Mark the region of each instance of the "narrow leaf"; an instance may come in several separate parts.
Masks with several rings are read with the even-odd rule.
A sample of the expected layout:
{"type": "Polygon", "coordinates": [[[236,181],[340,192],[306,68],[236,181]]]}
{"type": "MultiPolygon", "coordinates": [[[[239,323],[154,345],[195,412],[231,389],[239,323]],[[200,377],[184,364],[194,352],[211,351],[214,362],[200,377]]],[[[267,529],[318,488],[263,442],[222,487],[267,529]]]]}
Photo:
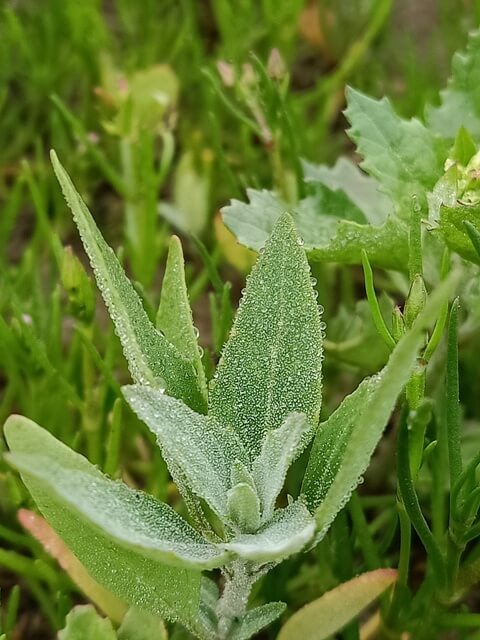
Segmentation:
{"type": "Polygon", "coordinates": [[[137,382],[166,388],[169,394],[183,399],[186,403],[200,411],[205,410],[205,400],[199,387],[193,366],[151,323],[136,292],[126,276],[112,249],[107,245],[87,207],[75,189],[69,177],[58,160],[53,150],[51,154],[52,163],[66,200],[72,212],[85,248],[93,268],[97,281],[121,342],[133,379],[137,382]]]}
{"type": "Polygon", "coordinates": [[[262,606],[249,610],[238,625],[231,633],[231,640],[248,640],[256,634],[276,620],[286,610],[286,605],[281,602],[272,602],[262,606]]]}
{"type": "MultiPolygon", "coordinates": [[[[75,555],[92,578],[121,600],[132,606],[137,606],[159,616],[174,620],[179,618],[185,626],[192,628],[196,622],[200,585],[200,572],[166,565],[153,558],[145,556],[143,552],[120,544],[109,535],[103,532],[46,485],[45,481],[36,479],[30,474],[23,474],[22,478],[45,518],[75,555]]],[[[86,474],[95,479],[99,472],[82,456],[74,452],[29,420],[19,416],[11,416],[5,425],[4,432],[11,451],[17,455],[36,455],[39,451],[66,469],[86,474]]]]}
{"type": "Polygon", "coordinates": [[[294,413],[287,417],[279,428],[269,431],[265,436],[260,454],[254,461],[252,467],[252,475],[261,501],[263,522],[268,521],[273,513],[275,502],[283,486],[288,469],[293,461],[301,451],[302,445],[305,446],[308,442],[308,433],[312,434],[311,427],[308,422],[305,415],[294,413]]]}
{"type": "Polygon", "coordinates": [[[237,554],[244,559],[259,563],[276,562],[303,549],[313,537],[315,529],[315,524],[303,502],[297,501],[283,509],[277,511],[271,521],[254,534],[243,534],[236,537],[230,542],[225,544],[225,548],[237,554]]]}
{"type": "Polygon", "coordinates": [[[304,489],[307,494],[307,499],[312,509],[316,507],[315,516],[319,533],[316,540],[321,539],[328,529],[335,516],[346,503],[368,465],[370,458],[394,408],[398,396],[408,380],[416,362],[418,351],[424,340],[424,332],[434,321],[458,280],[458,274],[453,273],[433,292],[412,328],[398,343],[383,370],[375,377],[363,384],[362,390],[348,397],[331,418],[327,430],[320,428],[314,445],[304,481],[304,489]],[[345,419],[346,425],[342,429],[337,447],[338,455],[341,459],[327,455],[325,460],[316,456],[323,456],[336,427],[339,429],[345,419]],[[314,489],[317,482],[321,483],[320,490],[314,489]]]}
{"type": "Polygon", "coordinates": [[[206,381],[197,339],[198,335],[194,326],[185,279],[184,262],[181,243],[178,237],[172,236],[170,241],[165,273],[162,284],[161,296],[156,321],[157,328],[163,333],[169,342],[175,346],[180,353],[193,363],[197,373],[199,386],[205,398],[207,397],[206,381]]]}
{"type": "Polygon", "coordinates": [[[331,590],[318,599],[308,604],[295,613],[282,628],[276,640],[297,640],[301,638],[308,638],[308,640],[326,640],[339,631],[369,605],[390,586],[396,581],[397,571],[390,569],[379,569],[361,575],[331,590]]]}
{"type": "Polygon", "coordinates": [[[124,395],[134,411],[156,436],[159,445],[169,466],[173,463],[174,467],[171,471],[175,478],[176,467],[180,470],[194,493],[204,498],[219,516],[227,516],[227,493],[231,486],[230,481],[232,464],[237,460],[246,461],[246,456],[238,439],[232,429],[219,424],[214,418],[195,413],[180,401],[165,395],[159,389],[138,385],[123,387],[124,395]]]}
{"type": "Polygon", "coordinates": [[[210,400],[210,413],[227,428],[233,428],[238,434],[251,460],[260,453],[264,434],[270,430],[278,428],[286,417],[294,411],[305,413],[311,425],[315,426],[318,419],[321,401],[322,332],[320,318],[312,285],[308,263],[289,215],[285,214],[277,222],[271,237],[251,273],[228,341],[223,352],[211,389],[210,400]]]}

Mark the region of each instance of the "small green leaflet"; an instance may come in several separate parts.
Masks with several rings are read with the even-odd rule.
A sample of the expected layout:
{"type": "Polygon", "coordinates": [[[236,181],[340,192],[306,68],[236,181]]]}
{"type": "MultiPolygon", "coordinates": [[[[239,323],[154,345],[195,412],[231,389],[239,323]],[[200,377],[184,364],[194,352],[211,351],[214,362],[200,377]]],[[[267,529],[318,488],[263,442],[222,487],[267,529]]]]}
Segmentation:
{"type": "MultiPolygon", "coordinates": [[[[84,566],[92,578],[113,594],[130,605],[142,608],[153,614],[173,620],[178,619],[187,627],[193,628],[197,621],[201,572],[166,565],[151,557],[146,557],[142,551],[120,544],[105,533],[74,508],[43,480],[36,477],[28,470],[21,477],[44,516],[84,566]]],[[[82,456],[74,452],[30,420],[19,416],[12,416],[6,422],[4,432],[12,454],[30,458],[40,452],[58,465],[75,472],[91,476],[93,482],[100,473],[82,456]]],[[[48,467],[41,472],[48,474],[48,467]]]]}
{"type": "Polygon", "coordinates": [[[404,270],[408,259],[408,236],[406,224],[396,216],[385,216],[385,221],[378,225],[362,223],[354,220],[344,220],[346,196],[342,190],[343,206],[338,193],[323,186],[321,199],[311,195],[295,206],[288,205],[272,192],[247,189],[249,204],[234,200],[222,210],[224,221],[242,244],[256,251],[262,249],[269,237],[277,221],[285,211],[289,211],[293,216],[297,230],[304,243],[304,247],[310,260],[324,262],[340,262],[348,264],[360,264],[362,248],[366,250],[372,264],[386,268],[404,270]]]}
{"type": "Polygon", "coordinates": [[[294,411],[305,413],[313,428],[318,421],[321,398],[322,331],[319,312],[310,278],[309,265],[290,216],[285,213],[276,223],[271,236],[251,273],[228,341],[225,347],[211,387],[209,411],[227,430],[233,428],[240,438],[251,461],[260,453],[264,434],[269,430],[278,428],[286,417],[294,411]]]}
{"type": "Polygon", "coordinates": [[[130,608],[127,612],[117,633],[118,640],[167,640],[167,632],[161,619],[136,608],[130,608]]]}
{"type": "Polygon", "coordinates": [[[456,203],[456,206],[452,207],[442,206],[440,209],[440,217],[439,232],[447,246],[468,260],[480,265],[480,257],[473,245],[464,223],[468,222],[475,230],[480,231],[480,204],[467,205],[456,203]]]}
{"type": "Polygon", "coordinates": [[[410,213],[410,198],[416,194],[422,202],[427,192],[431,190],[439,177],[443,172],[443,162],[446,157],[441,157],[433,134],[417,118],[407,121],[400,118],[395,112],[387,99],[375,100],[348,87],[347,92],[347,108],[344,114],[352,126],[347,132],[357,146],[357,150],[363,157],[362,168],[377,180],[383,193],[389,196],[401,208],[396,212],[404,215],[410,213]]]}
{"type": "Polygon", "coordinates": [[[351,620],[359,614],[390,586],[395,582],[398,573],[392,569],[378,569],[358,576],[326,593],[316,600],[304,606],[293,615],[282,628],[276,640],[297,640],[304,638],[310,640],[326,640],[339,631],[351,620]]]}
{"type": "Polygon", "coordinates": [[[129,281],[112,249],[108,246],[97,227],[94,220],[59,161],[53,150],[51,156],[53,166],[67,202],[72,212],[91,263],[100,289],[120,339],[133,379],[138,382],[166,388],[167,392],[176,397],[182,398],[188,405],[202,412],[205,410],[206,399],[198,384],[196,372],[192,363],[152,325],[135,290],[129,281]]]}
{"type": "Polygon", "coordinates": [[[258,633],[264,628],[268,626],[278,618],[286,610],[286,605],[281,602],[272,602],[262,606],[249,610],[238,625],[231,633],[230,640],[248,640],[258,633]]]}
{"type": "Polygon", "coordinates": [[[426,113],[428,124],[433,131],[443,137],[454,138],[461,126],[465,127],[475,139],[479,139],[480,135],[480,31],[470,33],[467,49],[465,53],[458,52],[454,55],[452,65],[452,74],[446,89],[441,92],[441,106],[428,108],[426,113]]]}
{"type": "Polygon", "coordinates": [[[96,611],[92,605],[76,606],[66,617],[66,627],[58,633],[58,640],[117,640],[117,636],[111,623],[107,618],[102,618],[96,611]]]}

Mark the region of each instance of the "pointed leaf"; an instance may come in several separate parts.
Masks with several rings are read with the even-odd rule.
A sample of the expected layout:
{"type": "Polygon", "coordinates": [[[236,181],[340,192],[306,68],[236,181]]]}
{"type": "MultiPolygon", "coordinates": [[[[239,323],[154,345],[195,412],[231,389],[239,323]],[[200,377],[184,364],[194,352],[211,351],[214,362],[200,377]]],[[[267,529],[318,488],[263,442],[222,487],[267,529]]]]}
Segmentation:
{"type": "Polygon", "coordinates": [[[225,223],[243,245],[258,251],[264,246],[276,222],[286,210],[291,212],[300,236],[304,242],[304,247],[311,260],[323,262],[339,262],[347,264],[361,264],[361,251],[365,248],[372,264],[386,268],[404,270],[408,259],[408,232],[405,223],[396,216],[388,216],[382,224],[360,224],[354,221],[341,219],[345,212],[340,210],[328,215],[329,208],[323,209],[324,203],[320,203],[313,197],[306,198],[294,207],[287,205],[271,192],[248,189],[249,204],[234,200],[222,210],[225,223]]]}
{"type": "Polygon", "coordinates": [[[322,539],[339,510],[345,505],[367,467],[371,456],[394,408],[398,396],[408,380],[416,362],[419,349],[424,340],[425,331],[434,321],[458,280],[458,273],[453,273],[447,280],[441,283],[429,298],[425,307],[418,317],[412,328],[397,344],[383,370],[376,376],[362,384],[357,391],[346,399],[331,418],[327,430],[319,429],[305,476],[304,487],[310,507],[315,509],[315,517],[319,533],[316,540],[322,539]],[[341,430],[338,436],[342,439],[332,453],[328,453],[325,460],[311,456],[323,456],[337,426],[341,430]],[[320,490],[316,491],[317,473],[320,490]],[[340,462],[335,456],[341,456],[340,462]],[[316,506],[323,497],[321,504],[316,506]]]}
{"type": "Polygon", "coordinates": [[[305,412],[311,425],[317,425],[321,401],[322,332],[320,318],[312,285],[308,263],[289,215],[285,214],[278,221],[263,253],[252,270],[228,341],[223,352],[211,389],[210,400],[210,413],[227,428],[234,427],[252,461],[260,452],[264,434],[269,430],[278,428],[286,417],[293,411],[305,412]]]}
{"type": "MultiPolygon", "coordinates": [[[[82,564],[93,579],[113,594],[128,604],[147,610],[154,614],[174,620],[179,618],[185,626],[192,628],[196,622],[200,584],[200,572],[166,565],[132,547],[128,548],[100,530],[47,485],[44,480],[39,480],[30,474],[23,474],[22,478],[44,516],[82,564]]],[[[74,452],[29,420],[19,416],[11,416],[5,425],[4,432],[11,451],[17,455],[34,456],[40,451],[59,465],[74,472],[82,472],[96,480],[99,472],[82,456],[74,452]]]]}
{"type": "Polygon", "coordinates": [[[390,569],[380,569],[360,575],[328,592],[321,597],[303,607],[292,616],[282,628],[276,640],[297,640],[301,638],[308,638],[308,640],[326,640],[335,633],[340,631],[347,623],[358,615],[391,585],[396,581],[397,571],[390,569]]]}
{"type": "Polygon", "coordinates": [[[165,273],[163,278],[161,296],[156,321],[157,327],[165,336],[169,342],[175,346],[180,353],[192,362],[197,372],[199,386],[205,398],[207,397],[206,380],[198,345],[197,334],[193,321],[185,279],[183,252],[179,238],[173,235],[170,241],[165,273]]]}
{"type": "Polygon", "coordinates": [[[224,544],[225,548],[235,553],[244,559],[260,563],[277,562],[301,550],[312,539],[315,529],[314,521],[302,501],[297,501],[283,509],[277,511],[271,521],[254,534],[243,534],[235,537],[231,542],[224,544]]]}
{"type": "Polygon", "coordinates": [[[117,640],[117,636],[110,621],[100,616],[92,605],[76,606],[67,616],[65,628],[58,633],[58,640],[84,640],[88,638],[88,640],[117,640]]]}
{"type": "MultiPolygon", "coordinates": [[[[227,493],[230,488],[231,466],[237,460],[247,461],[239,441],[232,429],[223,427],[214,418],[195,413],[180,401],[165,395],[159,389],[138,385],[133,385],[122,388],[125,397],[135,412],[156,436],[168,465],[172,462],[181,472],[195,494],[204,498],[219,516],[227,516],[227,493]]],[[[175,474],[175,467],[171,473],[175,474]]]]}
{"type": "Polygon", "coordinates": [[[427,108],[427,117],[428,123],[432,130],[444,137],[454,138],[462,125],[477,139],[480,135],[480,31],[470,33],[466,53],[458,52],[454,55],[452,65],[452,74],[447,87],[441,94],[441,106],[427,108]]]}
{"type": "Polygon", "coordinates": [[[402,206],[415,194],[422,198],[433,186],[438,178],[443,172],[443,160],[439,156],[433,134],[418,120],[414,119],[408,121],[400,118],[395,112],[387,99],[375,100],[349,88],[347,92],[347,107],[345,115],[352,127],[347,133],[357,145],[357,149],[364,159],[361,165],[366,172],[378,180],[381,190],[402,206]]]}
{"type": "Polygon", "coordinates": [[[250,610],[249,609],[238,625],[231,633],[230,640],[248,640],[275,621],[286,609],[285,603],[279,602],[272,602],[250,610]]]}
{"type": "Polygon", "coordinates": [[[205,409],[205,401],[197,382],[195,371],[192,365],[151,323],[136,292],[126,276],[112,249],[107,245],[87,207],[75,189],[69,177],[58,160],[56,154],[52,151],[52,163],[66,200],[72,212],[85,248],[93,268],[101,292],[113,321],[127,359],[132,377],[135,381],[156,386],[165,387],[169,394],[181,398],[189,405],[201,411],[205,409]]]}
{"type": "Polygon", "coordinates": [[[273,513],[276,500],[284,484],[287,472],[291,464],[300,452],[302,448],[308,444],[308,434],[312,435],[312,430],[304,414],[294,413],[287,417],[280,427],[266,433],[260,454],[254,461],[252,467],[252,475],[260,498],[262,509],[262,521],[265,522],[270,519],[273,513]]]}

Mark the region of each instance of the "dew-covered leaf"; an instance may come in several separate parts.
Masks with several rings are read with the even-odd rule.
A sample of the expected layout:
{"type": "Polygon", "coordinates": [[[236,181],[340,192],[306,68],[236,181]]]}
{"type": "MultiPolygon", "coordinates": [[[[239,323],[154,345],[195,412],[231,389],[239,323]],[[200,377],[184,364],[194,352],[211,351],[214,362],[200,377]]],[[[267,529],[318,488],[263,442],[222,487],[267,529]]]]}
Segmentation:
{"type": "MultiPolygon", "coordinates": [[[[27,471],[21,477],[45,518],[72,551],[93,579],[121,600],[128,604],[172,620],[179,619],[186,627],[193,628],[197,618],[201,572],[167,565],[152,557],[147,557],[144,552],[120,543],[91,522],[48,485],[43,479],[38,479],[27,471]]],[[[40,452],[66,469],[96,478],[99,472],[82,456],[74,452],[30,420],[19,416],[12,416],[7,420],[4,431],[10,450],[17,456],[34,457],[40,452]]]]}
{"type": "Polygon", "coordinates": [[[271,520],[256,533],[238,535],[229,542],[223,545],[227,549],[235,553],[243,559],[259,563],[276,562],[298,552],[312,539],[315,529],[315,523],[307,508],[302,501],[296,501],[285,508],[276,512],[271,520]]]}
{"type": "Polygon", "coordinates": [[[127,610],[127,605],[112,594],[92,578],[74,554],[43,517],[31,511],[21,508],[18,513],[18,520],[27,531],[39,541],[47,552],[58,561],[61,567],[86,596],[104,613],[114,622],[120,623],[127,610]]]}
{"type": "Polygon", "coordinates": [[[68,175],[58,160],[56,154],[52,151],[52,163],[66,200],[72,212],[85,248],[93,268],[98,285],[113,321],[127,360],[132,377],[137,382],[165,388],[168,393],[183,400],[190,406],[200,411],[205,410],[205,399],[199,386],[195,370],[190,361],[153,326],[148,317],[137,294],[124,272],[113,250],[107,245],[87,207],[75,189],[68,175]]]}
{"type": "Polygon", "coordinates": [[[262,521],[266,522],[273,514],[276,499],[282,489],[288,469],[301,450],[309,441],[308,435],[312,435],[312,429],[305,415],[294,413],[287,417],[280,427],[266,433],[262,445],[261,453],[254,461],[252,467],[252,476],[259,495],[262,509],[262,521]]]}
{"type": "Polygon", "coordinates": [[[271,236],[251,273],[228,341],[225,347],[211,388],[210,401],[210,413],[228,429],[233,428],[240,438],[251,461],[260,453],[264,434],[270,430],[278,428],[286,417],[294,411],[305,413],[311,425],[315,426],[318,419],[321,401],[322,332],[319,312],[310,278],[309,265],[290,216],[285,213],[278,221],[271,236]]]}
{"type": "Polygon", "coordinates": [[[160,302],[156,319],[156,324],[158,328],[172,345],[184,356],[193,363],[198,376],[198,384],[205,398],[207,397],[206,381],[198,343],[198,333],[194,326],[185,278],[183,252],[179,237],[173,236],[170,241],[165,273],[163,278],[160,302]]]}
{"type": "Polygon", "coordinates": [[[431,129],[443,137],[454,138],[461,126],[465,127],[475,138],[480,137],[480,32],[476,31],[470,34],[466,52],[458,52],[454,55],[452,63],[452,73],[446,89],[441,92],[441,104],[437,107],[431,107],[427,109],[427,120],[431,129]]]}
{"type": "Polygon", "coordinates": [[[167,632],[164,623],[160,618],[142,610],[132,607],[127,612],[117,633],[118,640],[168,640],[167,632]]]}
{"type": "Polygon", "coordinates": [[[343,191],[349,199],[363,214],[368,224],[381,225],[393,211],[393,205],[387,196],[379,191],[379,185],[377,181],[363,172],[349,159],[345,157],[340,157],[332,168],[325,165],[316,165],[307,161],[303,161],[304,178],[306,183],[314,184],[319,183],[324,185],[333,191],[343,191]]]}
{"type": "Polygon", "coordinates": [[[326,640],[339,631],[350,621],[358,615],[391,585],[395,582],[398,573],[392,569],[379,569],[358,576],[329,591],[319,598],[306,605],[294,614],[280,630],[277,640],[296,640],[303,638],[310,640],[326,640]]]}
{"type": "Polygon", "coordinates": [[[241,531],[247,533],[255,532],[260,526],[261,519],[260,514],[260,502],[255,488],[246,482],[240,482],[232,487],[227,494],[228,508],[228,517],[236,528],[241,531]]]}
{"type": "Polygon", "coordinates": [[[234,200],[222,210],[224,221],[242,244],[257,251],[263,248],[277,221],[285,211],[289,211],[295,220],[295,224],[310,260],[324,262],[339,262],[347,264],[361,264],[361,255],[363,248],[367,251],[371,263],[380,267],[403,270],[408,261],[408,233],[406,224],[396,216],[388,216],[382,224],[361,224],[355,221],[339,219],[340,211],[330,215],[319,207],[319,201],[314,197],[307,197],[295,206],[288,205],[272,192],[248,189],[247,194],[250,200],[249,204],[234,200]]]}
{"type": "MultiPolygon", "coordinates": [[[[123,387],[123,392],[130,405],[140,419],[144,421],[155,436],[168,464],[172,463],[181,470],[182,474],[195,494],[204,498],[220,517],[227,516],[227,493],[230,487],[231,467],[236,460],[246,461],[246,456],[232,427],[225,427],[212,417],[195,413],[179,400],[167,396],[156,388],[139,385],[123,387]]],[[[171,473],[175,478],[175,467],[171,473]]]]}
{"type": "Polygon", "coordinates": [[[347,108],[344,114],[352,126],[347,132],[357,146],[357,150],[363,157],[362,168],[379,182],[381,190],[400,206],[410,206],[409,201],[412,195],[418,195],[422,200],[427,191],[431,190],[439,176],[443,171],[443,160],[438,152],[437,145],[433,134],[418,119],[403,120],[396,113],[387,99],[375,100],[349,88],[347,92],[347,108]]]}
{"type": "Polygon", "coordinates": [[[58,632],[58,640],[98,640],[117,640],[117,636],[111,622],[107,619],[100,616],[92,605],[76,606],[66,617],[66,627],[58,632]]]}
{"type": "Polygon", "coordinates": [[[400,340],[392,352],[384,369],[375,377],[363,384],[357,392],[346,398],[330,419],[328,430],[320,427],[313,447],[304,480],[304,490],[310,508],[315,510],[315,517],[319,533],[316,540],[320,540],[341,508],[345,505],[367,467],[372,454],[395,405],[397,398],[407,381],[416,362],[418,351],[424,339],[425,332],[433,323],[443,305],[452,291],[458,279],[458,274],[454,273],[431,294],[424,309],[419,315],[411,330],[400,340]],[[346,439],[346,444],[339,442],[331,459],[328,451],[326,460],[316,457],[325,455],[325,448],[332,439],[336,424],[341,429],[340,438],[346,439]],[[334,458],[337,450],[341,460],[334,458]],[[321,489],[316,489],[317,481],[321,489]]]}
{"type": "Polygon", "coordinates": [[[279,602],[273,602],[257,607],[248,611],[231,633],[230,640],[248,640],[253,636],[268,626],[278,618],[285,611],[286,607],[285,603],[279,602]]]}

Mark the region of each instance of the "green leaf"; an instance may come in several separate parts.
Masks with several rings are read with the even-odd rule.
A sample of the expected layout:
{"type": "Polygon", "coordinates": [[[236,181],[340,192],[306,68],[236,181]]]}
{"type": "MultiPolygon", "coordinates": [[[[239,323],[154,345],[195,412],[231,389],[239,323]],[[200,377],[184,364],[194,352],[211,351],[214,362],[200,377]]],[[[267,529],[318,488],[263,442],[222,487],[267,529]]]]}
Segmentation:
{"type": "Polygon", "coordinates": [[[455,138],[460,127],[464,127],[477,139],[480,135],[480,31],[470,33],[466,53],[457,52],[454,56],[452,63],[452,74],[446,89],[441,92],[441,104],[437,107],[431,107],[427,109],[427,120],[431,129],[443,137],[455,138]]]}
{"type": "Polygon", "coordinates": [[[136,608],[130,608],[127,612],[117,633],[118,640],[167,640],[168,636],[163,621],[158,617],[136,608]]]}
{"type": "Polygon", "coordinates": [[[467,167],[468,163],[476,153],[477,149],[474,141],[468,131],[462,125],[457,133],[453,147],[449,155],[451,159],[458,163],[463,167],[467,167]]]}
{"type": "Polygon", "coordinates": [[[454,207],[442,206],[440,209],[440,217],[439,232],[449,248],[453,250],[466,259],[480,265],[480,258],[475,249],[467,232],[465,225],[466,222],[470,223],[475,230],[480,231],[480,204],[465,205],[458,203],[454,207]]]}
{"type": "Polygon", "coordinates": [[[92,605],[76,606],[66,617],[66,627],[58,633],[58,640],[98,640],[117,640],[117,636],[110,621],[100,616],[92,605]]]}
{"type": "MultiPolygon", "coordinates": [[[[166,565],[136,549],[119,543],[92,523],[62,497],[54,490],[42,479],[38,479],[28,472],[21,475],[23,480],[45,518],[73,552],[94,580],[126,603],[146,610],[153,614],[173,620],[177,619],[191,629],[196,622],[200,585],[200,572],[166,565]]],[[[95,481],[100,473],[82,456],[74,452],[30,420],[19,416],[12,416],[6,422],[4,432],[11,451],[17,456],[32,457],[40,452],[50,460],[66,469],[89,476],[95,481]]]]}
{"type": "Polygon", "coordinates": [[[277,562],[303,549],[313,537],[315,529],[315,524],[308,510],[302,501],[298,500],[285,508],[277,511],[269,522],[256,533],[252,534],[242,534],[236,537],[231,541],[223,545],[227,549],[235,553],[244,559],[258,563],[277,562]]]}
{"type": "Polygon", "coordinates": [[[178,237],[172,236],[170,241],[165,273],[163,280],[160,302],[156,319],[157,328],[162,332],[170,343],[184,356],[193,363],[198,376],[198,384],[206,400],[207,394],[206,381],[198,343],[198,334],[193,323],[191,308],[189,302],[184,269],[184,261],[181,243],[178,237]]]}
{"type": "Polygon", "coordinates": [[[266,433],[262,445],[262,449],[259,455],[254,461],[252,467],[252,476],[259,495],[262,509],[262,519],[263,523],[269,520],[273,513],[276,500],[284,484],[287,472],[291,464],[309,440],[308,435],[313,435],[311,427],[304,414],[294,413],[287,417],[280,427],[266,433]]]}
{"type": "Polygon", "coordinates": [[[326,640],[339,631],[351,620],[357,616],[391,585],[396,581],[397,571],[390,569],[379,569],[358,576],[326,593],[321,597],[303,607],[292,616],[282,628],[276,640],[297,640],[301,638],[308,638],[308,640],[326,640]]]}
{"type": "Polygon", "coordinates": [[[183,399],[186,403],[200,411],[205,411],[205,399],[198,384],[195,370],[191,363],[152,325],[135,290],[127,278],[117,258],[102,236],[85,204],[75,189],[69,177],[58,160],[56,154],[52,151],[51,156],[53,166],[66,200],[72,212],[85,248],[93,268],[97,281],[121,342],[133,379],[137,382],[166,388],[167,393],[183,399]]]}
{"type": "Polygon", "coordinates": [[[364,158],[361,167],[379,182],[381,190],[399,204],[401,213],[402,206],[409,210],[409,200],[414,194],[421,198],[433,187],[439,175],[443,173],[443,163],[438,153],[434,136],[420,121],[413,119],[408,121],[400,118],[395,112],[387,99],[375,100],[349,88],[347,92],[347,108],[344,114],[352,126],[347,133],[357,145],[357,150],[364,158]]]}
{"type": "Polygon", "coordinates": [[[227,495],[228,507],[228,515],[234,526],[241,531],[247,533],[255,532],[260,526],[260,502],[256,490],[248,483],[242,482],[233,486],[229,491],[227,495]]]}
{"type": "Polygon", "coordinates": [[[271,192],[248,189],[249,205],[233,199],[222,211],[225,223],[241,243],[257,251],[263,248],[277,221],[287,209],[293,215],[299,235],[304,242],[304,246],[310,260],[324,262],[340,262],[348,264],[361,264],[361,251],[365,248],[372,264],[386,268],[404,270],[408,259],[408,230],[406,224],[395,216],[388,216],[381,225],[361,224],[354,221],[340,219],[336,216],[343,215],[341,210],[335,211],[336,215],[330,215],[320,208],[317,200],[313,197],[306,198],[294,207],[287,205],[271,192]]]}
{"type": "Polygon", "coordinates": [[[230,640],[248,640],[253,636],[272,623],[285,611],[286,607],[285,603],[279,602],[272,602],[262,606],[249,610],[242,619],[238,625],[231,631],[230,640]]]}
{"type": "MultiPolygon", "coordinates": [[[[382,224],[393,210],[393,205],[389,198],[379,191],[379,185],[377,181],[363,172],[349,159],[345,157],[340,157],[332,168],[325,165],[317,165],[304,161],[303,166],[305,183],[321,183],[333,191],[343,191],[351,202],[362,212],[367,222],[376,225],[382,224]]],[[[341,215],[342,218],[348,217],[341,215]]]]}
{"type": "Polygon", "coordinates": [[[433,292],[412,328],[397,344],[383,370],[376,376],[364,382],[352,395],[347,397],[323,427],[319,428],[312,450],[304,479],[303,490],[310,508],[315,511],[319,540],[324,536],[334,518],[348,500],[352,492],[359,483],[391,414],[398,396],[408,380],[416,362],[418,351],[424,340],[425,331],[434,321],[451,292],[458,278],[455,272],[433,292]]]}
{"type": "Polygon", "coordinates": [[[260,453],[264,434],[270,430],[278,428],[289,414],[296,411],[305,413],[311,425],[315,426],[318,420],[321,402],[322,330],[307,260],[289,215],[285,214],[278,221],[263,253],[252,270],[228,341],[225,347],[212,384],[210,396],[210,413],[228,429],[233,428],[240,438],[251,461],[260,453]]]}
{"type": "Polygon", "coordinates": [[[165,395],[159,389],[133,384],[122,389],[126,399],[140,419],[144,421],[155,436],[169,466],[173,463],[172,474],[175,480],[175,469],[179,468],[189,485],[196,495],[203,497],[220,517],[224,517],[228,514],[227,493],[230,488],[231,470],[232,465],[237,459],[246,462],[246,456],[236,435],[231,428],[226,428],[213,418],[195,413],[180,401],[165,395]]]}

